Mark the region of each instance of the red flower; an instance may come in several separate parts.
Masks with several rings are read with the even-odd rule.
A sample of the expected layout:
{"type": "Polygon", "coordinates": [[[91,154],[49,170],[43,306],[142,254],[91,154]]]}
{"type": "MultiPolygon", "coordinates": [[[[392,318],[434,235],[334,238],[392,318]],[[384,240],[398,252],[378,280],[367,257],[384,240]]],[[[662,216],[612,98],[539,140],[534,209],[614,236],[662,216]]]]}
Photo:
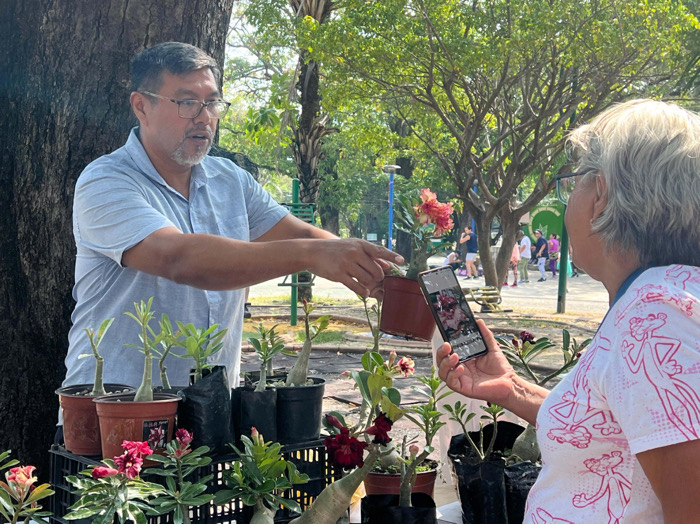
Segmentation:
{"type": "Polygon", "coordinates": [[[141,456],[146,455],[151,455],[153,452],[149,446],[147,442],[132,441],[128,441],[124,440],[122,444],[122,448],[128,451],[133,451],[137,453],[141,456]]]}
{"type": "Polygon", "coordinates": [[[365,431],[366,433],[374,436],[373,443],[385,445],[389,443],[392,440],[387,433],[391,430],[393,422],[383,413],[381,413],[374,419],[374,425],[370,427],[365,431]]]}
{"type": "Polygon", "coordinates": [[[340,434],[328,436],[323,440],[327,450],[330,464],[348,470],[356,467],[360,467],[364,464],[363,459],[363,450],[367,447],[367,443],[361,442],[356,438],[349,435],[349,428],[342,427],[340,434]]]}
{"type": "Polygon", "coordinates": [[[105,466],[98,466],[93,469],[91,474],[93,479],[98,479],[114,476],[119,473],[117,469],[105,466]]]}
{"type": "Polygon", "coordinates": [[[329,414],[325,415],[326,419],[326,423],[330,426],[332,426],[338,429],[342,430],[344,427],[336,416],[329,414]]]}
{"type": "Polygon", "coordinates": [[[185,429],[178,429],[176,432],[176,439],[180,444],[181,447],[191,444],[193,440],[193,436],[190,432],[185,429]]]}
{"type": "Polygon", "coordinates": [[[114,457],[114,462],[118,469],[118,472],[125,474],[127,478],[132,479],[138,477],[143,463],[142,455],[135,449],[127,449],[122,456],[114,457]]]}
{"type": "Polygon", "coordinates": [[[520,333],[520,339],[524,342],[522,343],[526,342],[535,343],[535,337],[530,333],[526,331],[524,331],[520,333]]]}

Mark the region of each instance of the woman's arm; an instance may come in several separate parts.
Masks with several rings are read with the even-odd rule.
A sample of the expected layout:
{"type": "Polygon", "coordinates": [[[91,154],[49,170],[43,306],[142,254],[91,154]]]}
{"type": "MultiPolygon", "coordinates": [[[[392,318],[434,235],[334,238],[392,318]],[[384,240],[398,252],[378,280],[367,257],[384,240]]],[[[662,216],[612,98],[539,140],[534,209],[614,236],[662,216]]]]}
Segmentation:
{"type": "Polygon", "coordinates": [[[669,524],[697,522],[700,520],[700,498],[698,494],[700,490],[700,439],[649,450],[638,454],[636,456],[662,506],[665,524],[669,524]]]}

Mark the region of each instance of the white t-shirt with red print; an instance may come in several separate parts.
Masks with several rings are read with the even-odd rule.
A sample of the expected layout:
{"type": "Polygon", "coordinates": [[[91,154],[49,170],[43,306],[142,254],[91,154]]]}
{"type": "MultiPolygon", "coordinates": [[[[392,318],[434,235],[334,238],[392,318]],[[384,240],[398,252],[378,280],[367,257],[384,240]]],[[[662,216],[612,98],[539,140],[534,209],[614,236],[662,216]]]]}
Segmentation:
{"type": "Polygon", "coordinates": [[[700,268],[676,265],[649,269],[637,277],[610,309],[589,347],[576,366],[554,389],[539,409],[537,435],[543,458],[543,469],[528,498],[525,523],[650,523],[663,522],[661,505],[634,454],[644,451],[700,438],[700,268]]]}

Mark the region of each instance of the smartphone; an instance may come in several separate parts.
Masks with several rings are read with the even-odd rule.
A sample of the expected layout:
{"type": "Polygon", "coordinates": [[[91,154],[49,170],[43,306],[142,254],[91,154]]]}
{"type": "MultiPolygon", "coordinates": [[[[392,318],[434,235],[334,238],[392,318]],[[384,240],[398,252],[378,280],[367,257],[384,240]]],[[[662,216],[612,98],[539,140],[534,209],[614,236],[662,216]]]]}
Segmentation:
{"type": "Polygon", "coordinates": [[[443,266],[436,269],[423,272],[418,275],[418,280],[426,300],[431,310],[444,341],[449,342],[453,352],[457,354],[461,362],[484,355],[488,350],[477,325],[474,317],[452,267],[448,266],[443,266]]]}

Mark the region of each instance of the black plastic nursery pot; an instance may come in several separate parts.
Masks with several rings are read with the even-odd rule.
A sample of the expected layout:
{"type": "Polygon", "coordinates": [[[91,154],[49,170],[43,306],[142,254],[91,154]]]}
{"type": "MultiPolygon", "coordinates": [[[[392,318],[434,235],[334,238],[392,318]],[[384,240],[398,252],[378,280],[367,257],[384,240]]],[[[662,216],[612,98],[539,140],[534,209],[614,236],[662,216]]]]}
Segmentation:
{"type": "Polygon", "coordinates": [[[258,392],[251,387],[242,387],[231,390],[231,405],[233,432],[236,442],[239,447],[241,434],[250,437],[253,426],[262,435],[265,441],[278,442],[277,421],[277,391],[274,387],[258,392]]]}
{"type": "Polygon", "coordinates": [[[233,441],[230,422],[232,409],[227,375],[225,366],[216,366],[211,369],[204,370],[203,377],[198,382],[180,390],[177,394],[182,400],[178,408],[178,427],[186,429],[193,434],[193,449],[202,446],[208,446],[213,454],[223,454],[231,451],[227,445],[233,441]]]}
{"type": "Polygon", "coordinates": [[[366,495],[361,502],[362,524],[437,524],[437,512],[434,500],[428,495],[424,493],[411,493],[411,507],[399,507],[399,495],[386,494],[378,495],[366,495]]]}
{"type": "MultiPolygon", "coordinates": [[[[515,440],[524,430],[520,425],[507,422],[499,422],[492,460],[481,462],[477,454],[473,451],[464,434],[452,436],[448,453],[457,481],[463,517],[462,524],[517,524],[523,521],[527,496],[539,473],[541,466],[527,461],[507,466],[502,457],[505,450],[511,449],[515,440]]],[[[486,447],[493,433],[493,425],[489,425],[484,428],[484,447],[486,447]]],[[[469,433],[473,440],[478,443],[479,431],[469,433]]]]}
{"type": "Polygon", "coordinates": [[[313,383],[301,386],[283,387],[277,388],[277,433],[278,441],[282,444],[296,444],[315,440],[319,438],[322,422],[322,407],[325,388],[325,380],[317,377],[312,377],[313,383]]]}

